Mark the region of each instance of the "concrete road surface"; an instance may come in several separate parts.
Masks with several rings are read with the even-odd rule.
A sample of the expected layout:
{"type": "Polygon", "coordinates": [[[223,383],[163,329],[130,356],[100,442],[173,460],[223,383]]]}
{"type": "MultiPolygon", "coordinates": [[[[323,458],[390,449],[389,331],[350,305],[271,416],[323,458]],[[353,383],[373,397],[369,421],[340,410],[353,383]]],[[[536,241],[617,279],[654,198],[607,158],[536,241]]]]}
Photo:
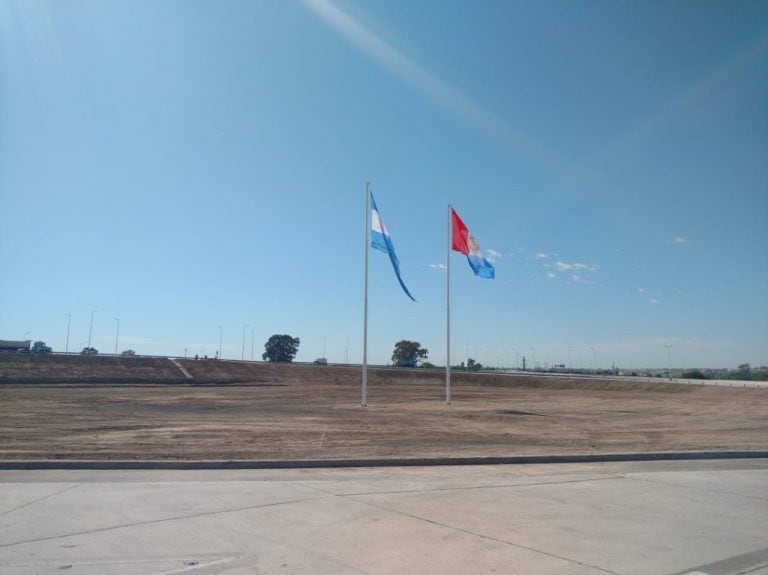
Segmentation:
{"type": "Polygon", "coordinates": [[[413,468],[211,471],[0,471],[0,572],[4,575],[63,574],[109,575],[182,574],[430,574],[684,574],[768,574],[768,460],[699,461],[413,468]]]}

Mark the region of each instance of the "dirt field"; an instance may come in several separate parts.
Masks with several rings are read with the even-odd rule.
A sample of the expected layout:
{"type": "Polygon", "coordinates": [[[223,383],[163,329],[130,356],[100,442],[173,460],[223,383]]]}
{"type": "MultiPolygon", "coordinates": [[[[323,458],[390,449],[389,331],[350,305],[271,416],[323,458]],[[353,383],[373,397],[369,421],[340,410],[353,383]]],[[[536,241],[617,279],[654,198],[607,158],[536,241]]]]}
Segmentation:
{"type": "Polygon", "coordinates": [[[386,370],[371,370],[368,408],[360,407],[360,369],[350,368],[187,361],[185,365],[196,379],[186,385],[171,371],[172,384],[148,384],[141,379],[163,379],[136,359],[139,373],[132,384],[38,384],[43,369],[14,372],[10,364],[0,364],[0,376],[28,382],[0,384],[0,458],[5,460],[50,459],[313,459],[451,456],[455,457],[711,450],[768,450],[768,388],[732,388],[600,380],[579,380],[507,375],[455,374],[452,406],[444,404],[444,374],[386,370]],[[217,379],[230,383],[211,383],[217,379]]]}

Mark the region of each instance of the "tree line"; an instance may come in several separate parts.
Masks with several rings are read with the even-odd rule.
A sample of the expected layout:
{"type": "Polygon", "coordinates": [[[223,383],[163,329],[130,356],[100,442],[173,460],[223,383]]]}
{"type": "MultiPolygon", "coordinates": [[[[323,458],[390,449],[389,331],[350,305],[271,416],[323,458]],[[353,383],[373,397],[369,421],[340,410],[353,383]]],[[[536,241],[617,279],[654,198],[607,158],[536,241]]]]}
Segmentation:
{"type": "MultiPolygon", "coordinates": [[[[265,352],[261,355],[264,361],[285,363],[293,361],[298,352],[300,344],[300,339],[286,334],[276,334],[271,336],[265,344],[265,352]]],[[[428,358],[428,350],[418,342],[406,340],[400,340],[395,345],[391,359],[394,366],[401,367],[416,367],[428,358]]]]}

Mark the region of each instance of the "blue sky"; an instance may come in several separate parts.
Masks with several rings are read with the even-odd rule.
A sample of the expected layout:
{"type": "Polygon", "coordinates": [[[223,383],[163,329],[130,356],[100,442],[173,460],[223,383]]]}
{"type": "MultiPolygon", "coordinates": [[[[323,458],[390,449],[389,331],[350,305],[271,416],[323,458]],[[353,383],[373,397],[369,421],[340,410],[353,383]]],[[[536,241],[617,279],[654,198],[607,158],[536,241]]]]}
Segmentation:
{"type": "Polygon", "coordinates": [[[413,339],[429,349],[432,362],[444,362],[447,204],[452,203],[496,267],[496,280],[475,279],[462,255],[451,255],[454,356],[460,361],[466,352],[491,365],[515,363],[522,354],[543,364],[571,362],[574,366],[664,367],[670,345],[672,366],[727,367],[768,364],[768,10],[766,2],[480,1],[202,1],[0,0],[0,338],[42,340],[63,352],[71,313],[70,351],[85,346],[94,309],[93,346],[113,353],[119,317],[119,348],[154,354],[215,354],[222,330],[224,358],[249,354],[253,338],[256,358],[270,334],[287,333],[301,338],[299,360],[310,361],[326,352],[330,361],[360,361],[362,343],[364,189],[369,180],[401,261],[402,276],[418,303],[402,294],[385,253],[370,252],[370,358],[387,363],[396,340],[413,339]]]}

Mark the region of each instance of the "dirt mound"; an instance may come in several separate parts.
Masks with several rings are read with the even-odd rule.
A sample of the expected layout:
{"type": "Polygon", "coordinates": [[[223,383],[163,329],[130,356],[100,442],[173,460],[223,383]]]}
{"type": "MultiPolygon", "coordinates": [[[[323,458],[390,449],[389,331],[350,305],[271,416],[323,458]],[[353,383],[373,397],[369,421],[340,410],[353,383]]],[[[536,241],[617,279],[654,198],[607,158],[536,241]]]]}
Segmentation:
{"type": "Polygon", "coordinates": [[[129,357],[117,356],[100,356],[37,354],[14,354],[0,354],[0,384],[93,383],[182,383],[188,381],[181,371],[166,358],[129,357]]]}
{"type": "MultiPolygon", "coordinates": [[[[298,383],[309,385],[356,385],[361,379],[361,367],[322,366],[303,364],[276,364],[272,363],[182,359],[174,360],[194,377],[189,380],[176,365],[166,358],[32,354],[0,354],[0,384],[182,384],[189,385],[212,384],[275,385],[298,383]]],[[[646,382],[634,380],[551,377],[542,375],[479,373],[453,371],[452,384],[489,387],[545,389],[624,390],[675,393],[688,393],[691,387],[661,382],[646,382]]],[[[440,370],[377,368],[370,368],[369,377],[380,385],[417,385],[445,386],[445,372],[440,370]]]]}

